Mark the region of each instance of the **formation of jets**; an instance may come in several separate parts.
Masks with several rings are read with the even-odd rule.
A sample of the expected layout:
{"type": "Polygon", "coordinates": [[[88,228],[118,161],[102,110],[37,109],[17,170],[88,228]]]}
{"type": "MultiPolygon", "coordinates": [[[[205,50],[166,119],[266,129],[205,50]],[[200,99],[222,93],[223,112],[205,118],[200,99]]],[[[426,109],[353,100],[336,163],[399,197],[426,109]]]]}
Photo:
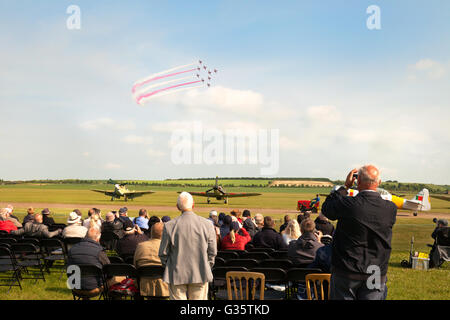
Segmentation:
{"type": "MultiPolygon", "coordinates": [[[[213,73],[217,73],[218,71],[219,70],[215,69],[212,71],[209,69],[208,69],[206,65],[205,66],[202,60],[198,60],[199,64],[202,65],[203,63],[203,68],[206,72],[206,69],[208,73],[210,76],[209,75],[208,77],[208,81],[207,86],[210,87],[210,81],[213,79],[210,77],[213,73]]],[[[200,78],[200,74],[198,73],[196,74],[197,78],[200,78]]],[[[197,70],[200,71],[201,71],[201,67],[197,67],[197,70]]],[[[202,77],[201,80],[204,84],[205,81],[202,77]]]]}

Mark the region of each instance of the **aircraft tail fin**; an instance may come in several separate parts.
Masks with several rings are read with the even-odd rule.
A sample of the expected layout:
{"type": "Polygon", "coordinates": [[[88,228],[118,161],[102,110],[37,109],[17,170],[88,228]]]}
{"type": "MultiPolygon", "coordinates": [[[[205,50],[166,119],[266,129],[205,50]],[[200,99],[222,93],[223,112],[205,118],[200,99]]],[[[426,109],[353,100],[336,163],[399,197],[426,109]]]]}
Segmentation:
{"type": "Polygon", "coordinates": [[[431,209],[431,205],[430,200],[429,193],[428,189],[424,188],[416,194],[416,195],[412,200],[420,201],[420,211],[427,211],[431,209]]]}

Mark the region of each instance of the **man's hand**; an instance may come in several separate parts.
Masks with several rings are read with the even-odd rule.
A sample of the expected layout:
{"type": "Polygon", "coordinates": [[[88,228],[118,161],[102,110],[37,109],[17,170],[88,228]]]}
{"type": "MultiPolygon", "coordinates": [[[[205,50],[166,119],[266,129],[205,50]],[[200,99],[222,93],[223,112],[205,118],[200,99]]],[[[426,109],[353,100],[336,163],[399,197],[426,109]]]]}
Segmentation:
{"type": "Polygon", "coordinates": [[[353,185],[356,178],[353,177],[354,174],[358,172],[357,168],[350,171],[350,172],[347,176],[345,183],[345,187],[348,189],[350,189],[353,185]]]}

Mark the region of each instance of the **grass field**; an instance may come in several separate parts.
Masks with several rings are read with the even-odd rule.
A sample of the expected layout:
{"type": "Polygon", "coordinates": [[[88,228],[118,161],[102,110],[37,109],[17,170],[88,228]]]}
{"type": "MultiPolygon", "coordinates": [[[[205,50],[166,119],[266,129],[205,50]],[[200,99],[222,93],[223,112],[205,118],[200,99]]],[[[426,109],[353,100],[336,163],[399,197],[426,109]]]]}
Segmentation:
{"type": "MultiPolygon", "coordinates": [[[[27,204],[34,203],[36,210],[41,210],[44,206],[50,208],[56,221],[65,223],[69,212],[78,207],[87,217],[87,208],[96,206],[102,209],[103,214],[108,210],[128,206],[130,216],[136,216],[139,207],[150,208],[150,214],[160,216],[167,215],[174,217],[179,214],[175,209],[178,188],[172,187],[151,187],[157,193],[139,198],[129,202],[119,201],[111,202],[108,197],[89,191],[91,189],[102,188],[106,189],[104,185],[72,185],[13,185],[0,187],[0,206],[9,203],[16,203],[14,214],[22,219],[25,214],[27,204]]],[[[450,299],[450,266],[447,262],[440,270],[421,271],[401,268],[400,263],[403,259],[408,259],[411,236],[415,237],[415,250],[429,253],[429,248],[425,245],[432,242],[431,234],[434,229],[434,225],[431,221],[434,213],[450,217],[450,206],[448,201],[432,199],[432,214],[420,214],[417,218],[406,212],[400,212],[393,230],[392,251],[388,274],[388,299],[450,299]]],[[[296,216],[296,201],[302,199],[312,199],[316,193],[326,193],[325,188],[285,188],[281,189],[265,188],[231,188],[233,192],[245,191],[262,192],[262,196],[246,198],[230,199],[231,204],[227,206],[220,202],[206,204],[206,199],[196,198],[196,211],[203,216],[207,216],[209,210],[215,208],[227,212],[233,208],[245,209],[250,208],[253,214],[260,211],[265,215],[270,215],[276,219],[277,229],[284,215],[289,213],[292,218],[296,216]]],[[[9,294],[6,287],[0,287],[0,299],[36,300],[59,299],[72,299],[70,291],[66,288],[64,275],[60,280],[58,270],[54,267],[51,274],[46,277],[46,282],[40,281],[36,284],[31,280],[23,280],[23,291],[18,288],[12,288],[9,294]]],[[[188,190],[204,191],[204,188],[197,187],[188,190]]],[[[136,187],[136,191],[148,188],[136,187]]]]}

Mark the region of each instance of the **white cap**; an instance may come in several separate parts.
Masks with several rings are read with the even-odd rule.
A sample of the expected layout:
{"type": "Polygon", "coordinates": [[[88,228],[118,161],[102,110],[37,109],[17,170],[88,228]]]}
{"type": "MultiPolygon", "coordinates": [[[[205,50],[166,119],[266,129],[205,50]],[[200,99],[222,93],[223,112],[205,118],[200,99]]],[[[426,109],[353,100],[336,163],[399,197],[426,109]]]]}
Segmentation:
{"type": "Polygon", "coordinates": [[[213,216],[217,216],[218,215],[217,211],[214,210],[210,211],[210,212],[209,216],[212,217],[213,216]]]}

